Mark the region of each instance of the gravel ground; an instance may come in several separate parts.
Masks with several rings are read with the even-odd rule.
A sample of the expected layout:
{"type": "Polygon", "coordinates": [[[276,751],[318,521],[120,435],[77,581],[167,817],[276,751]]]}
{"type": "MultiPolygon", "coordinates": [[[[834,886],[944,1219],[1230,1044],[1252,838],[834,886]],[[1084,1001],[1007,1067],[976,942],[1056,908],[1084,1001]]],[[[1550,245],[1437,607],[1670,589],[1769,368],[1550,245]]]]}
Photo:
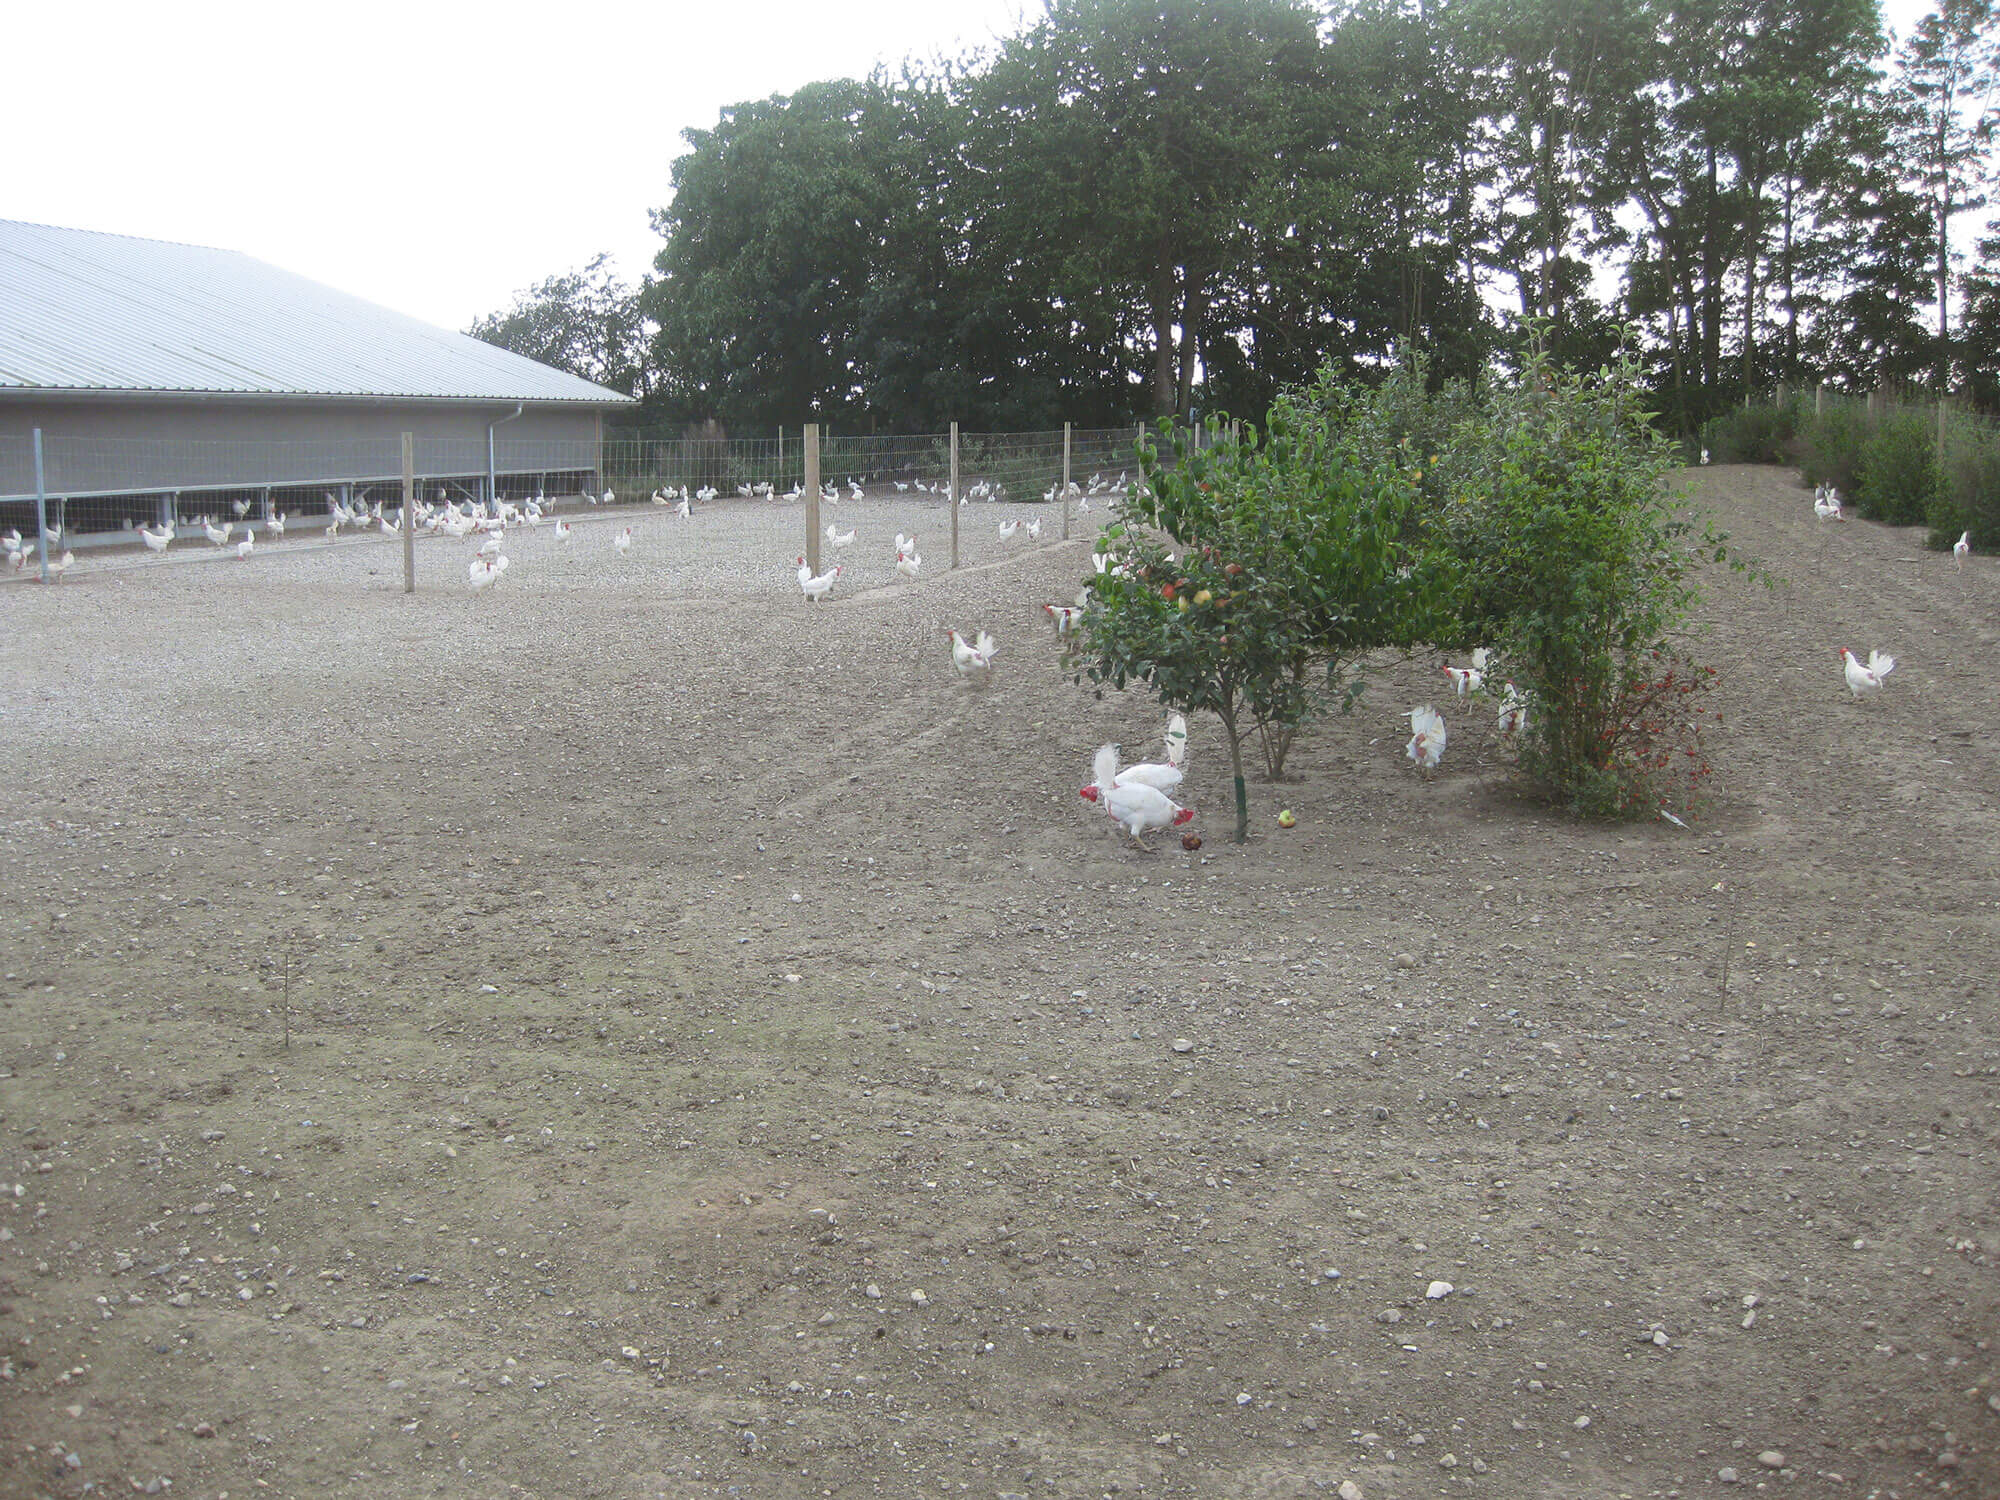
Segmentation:
{"type": "Polygon", "coordinates": [[[0,587],[7,888],[0,944],[0,1492],[601,1497],[752,1495],[1610,1496],[2000,1494],[1996,1368],[2000,716],[1991,689],[2000,571],[1920,552],[1915,533],[1813,522],[1808,495],[1775,471],[1711,468],[1689,485],[1780,581],[1715,576],[1700,652],[1725,670],[1716,804],[1695,828],[1577,826],[1513,792],[1485,711],[1443,703],[1434,660],[1385,661],[1357,711],[1308,735],[1284,786],[1252,785],[1254,838],[1234,847],[1219,732],[1191,725],[1198,851],[1136,852],[1075,794],[1100,740],[1156,749],[1163,713],[1069,681],[1039,606],[1074,596],[1089,544],[1000,542],[994,523],[1041,507],[968,507],[956,574],[942,507],[869,501],[826,507],[859,536],[827,605],[800,600],[796,507],[719,502],[686,523],[648,507],[510,540],[511,570],[487,596],[466,589],[470,542],[422,541],[419,593],[402,595],[400,542],[293,538],[234,557],[86,555],[60,587],[0,587]],[[1435,780],[1408,770],[1401,713],[1428,697],[1447,709],[1452,742],[1435,780]],[[993,683],[959,685],[941,632],[950,625],[1000,638],[993,683]],[[1849,702],[1838,645],[1899,656],[1882,694],[1849,702]],[[919,535],[921,580],[894,578],[889,536],[919,535]]]}

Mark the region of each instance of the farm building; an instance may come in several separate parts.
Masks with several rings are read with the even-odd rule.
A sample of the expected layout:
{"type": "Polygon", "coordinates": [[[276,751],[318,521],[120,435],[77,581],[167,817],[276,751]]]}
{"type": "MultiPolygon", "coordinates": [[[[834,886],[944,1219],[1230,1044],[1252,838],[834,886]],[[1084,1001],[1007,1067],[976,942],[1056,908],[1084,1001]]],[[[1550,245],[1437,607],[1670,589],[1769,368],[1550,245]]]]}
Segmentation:
{"type": "Polygon", "coordinates": [[[32,433],[42,431],[41,490],[74,534],[235,507],[239,516],[326,509],[330,495],[363,502],[400,498],[403,431],[414,434],[416,471],[427,488],[470,498],[578,490],[600,475],[604,415],[632,398],[459,333],[436,328],[232,251],[0,220],[0,525],[28,527],[38,486],[32,433]]]}

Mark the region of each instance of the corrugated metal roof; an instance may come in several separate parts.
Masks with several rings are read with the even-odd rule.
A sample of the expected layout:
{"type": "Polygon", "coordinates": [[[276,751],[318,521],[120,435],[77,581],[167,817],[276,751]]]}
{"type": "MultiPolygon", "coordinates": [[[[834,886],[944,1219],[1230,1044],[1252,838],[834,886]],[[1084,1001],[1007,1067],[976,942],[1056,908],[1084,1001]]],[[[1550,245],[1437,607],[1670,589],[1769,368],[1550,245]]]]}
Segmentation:
{"type": "Polygon", "coordinates": [[[390,397],[623,405],[630,397],[467,336],[438,328],[289,273],[238,252],[0,219],[0,390],[197,392],[220,394],[390,397]]]}

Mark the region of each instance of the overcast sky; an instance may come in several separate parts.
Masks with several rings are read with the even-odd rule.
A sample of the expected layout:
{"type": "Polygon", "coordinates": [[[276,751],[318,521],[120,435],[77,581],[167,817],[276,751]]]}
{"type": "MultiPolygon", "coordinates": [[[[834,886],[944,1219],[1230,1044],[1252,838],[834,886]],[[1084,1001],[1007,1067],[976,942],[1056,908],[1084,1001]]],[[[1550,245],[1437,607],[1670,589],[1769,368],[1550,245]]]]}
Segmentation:
{"type": "MultiPolygon", "coordinates": [[[[665,199],[683,128],[713,126],[721,107],[903,60],[989,45],[1041,13],[1040,0],[706,0],[587,0],[567,6],[509,1],[347,0],[321,7],[270,0],[96,1],[22,0],[8,15],[5,95],[12,140],[0,169],[0,217],[227,247],[449,328],[510,305],[513,293],[610,250],[625,278],[637,281],[659,245],[646,216],[665,199]]],[[[1899,32],[1930,7],[1926,0],[1890,0],[1884,9],[1899,32]]]]}
{"type": "Polygon", "coordinates": [[[510,304],[514,292],[610,250],[627,280],[636,281],[659,246],[647,211],[664,203],[684,127],[713,127],[721,107],[903,60],[990,44],[1042,9],[1037,0],[706,0],[583,0],[583,4],[351,0],[315,7],[263,0],[190,0],[183,4],[26,0],[8,9],[5,95],[11,142],[0,164],[0,217],[230,248],[452,329],[510,304]]]}

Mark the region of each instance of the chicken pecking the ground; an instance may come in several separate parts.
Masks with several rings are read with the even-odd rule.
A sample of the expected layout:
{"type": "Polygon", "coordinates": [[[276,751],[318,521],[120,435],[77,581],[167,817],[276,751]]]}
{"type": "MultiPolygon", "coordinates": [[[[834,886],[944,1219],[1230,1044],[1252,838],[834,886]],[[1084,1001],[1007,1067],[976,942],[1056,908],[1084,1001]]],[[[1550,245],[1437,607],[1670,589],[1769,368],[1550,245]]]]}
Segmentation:
{"type": "Polygon", "coordinates": [[[1406,748],[1406,754],[1422,771],[1434,771],[1439,764],[1447,742],[1447,728],[1441,715],[1430,705],[1422,705],[1405,716],[1411,719],[1413,734],[1406,748]]]}
{"type": "Polygon", "coordinates": [[[1101,807],[1113,821],[1126,829],[1134,841],[1144,848],[1143,834],[1157,828],[1180,827],[1193,819],[1193,810],[1179,805],[1158,788],[1142,781],[1122,782],[1119,777],[1117,745],[1107,744],[1100,747],[1094,758],[1092,783],[1080,789],[1079,796],[1101,807]]]}

